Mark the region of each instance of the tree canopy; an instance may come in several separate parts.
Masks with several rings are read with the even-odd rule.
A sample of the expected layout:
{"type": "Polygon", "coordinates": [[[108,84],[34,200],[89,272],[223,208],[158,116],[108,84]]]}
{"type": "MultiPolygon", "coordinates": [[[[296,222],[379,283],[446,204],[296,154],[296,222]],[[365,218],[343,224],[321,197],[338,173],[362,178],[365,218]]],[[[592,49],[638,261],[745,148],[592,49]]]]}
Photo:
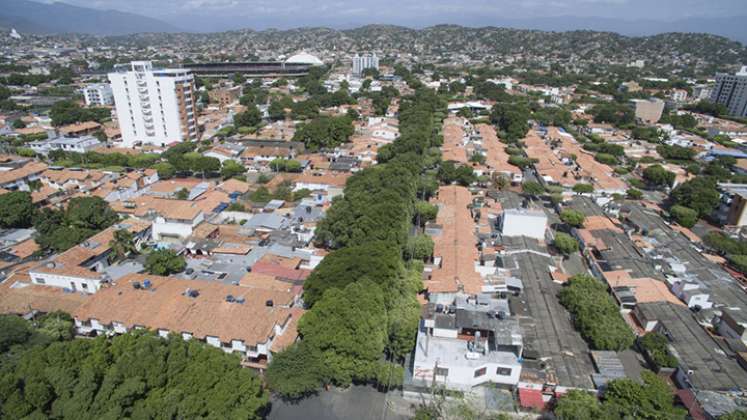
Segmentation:
{"type": "Polygon", "coordinates": [[[184,258],[172,250],[167,249],[152,251],[146,258],[145,268],[150,274],[165,276],[183,271],[186,266],[186,262],[184,258]]]}
{"type": "Polygon", "coordinates": [[[30,192],[13,191],[0,195],[0,227],[7,228],[26,228],[31,226],[34,213],[34,207],[30,192]]]}
{"type": "Polygon", "coordinates": [[[75,197],[70,200],[66,209],[60,210],[45,208],[35,214],[33,224],[37,231],[35,240],[42,248],[59,252],[67,250],[100,231],[109,227],[119,220],[119,216],[111,209],[106,201],[99,197],[75,197]]]}
{"type": "Polygon", "coordinates": [[[602,283],[593,277],[586,275],[578,275],[571,278],[567,284],[560,292],[559,296],[561,304],[566,307],[573,316],[574,324],[581,334],[589,343],[593,349],[618,351],[628,348],[633,344],[634,336],[630,328],[620,315],[619,308],[602,283]]]}
{"type": "Polygon", "coordinates": [[[307,149],[314,151],[324,148],[333,148],[348,141],[350,136],[355,132],[351,120],[348,116],[333,117],[325,116],[320,116],[301,126],[297,129],[293,137],[294,141],[303,141],[307,149]]]}
{"type": "MultiPolygon", "coordinates": [[[[258,379],[251,371],[241,368],[237,358],[195,340],[185,341],[175,335],[166,340],[151,333],[138,331],[113,338],[101,337],[91,340],[60,340],[38,344],[29,343],[12,357],[6,357],[0,368],[0,418],[236,418],[261,419],[268,409],[268,399],[258,379]]],[[[64,319],[58,315],[44,320],[45,324],[64,319]]],[[[26,339],[34,336],[30,326],[26,325],[26,339]]]]}

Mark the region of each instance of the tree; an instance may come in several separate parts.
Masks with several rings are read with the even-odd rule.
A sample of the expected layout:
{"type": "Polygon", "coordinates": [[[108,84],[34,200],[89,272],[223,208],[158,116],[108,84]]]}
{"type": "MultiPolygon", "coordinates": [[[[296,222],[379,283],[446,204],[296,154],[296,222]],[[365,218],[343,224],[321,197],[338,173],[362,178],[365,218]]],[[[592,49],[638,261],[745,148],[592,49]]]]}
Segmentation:
{"type": "Polygon", "coordinates": [[[559,301],[573,316],[575,327],[588,342],[593,349],[619,351],[630,347],[633,343],[635,337],[625,321],[620,314],[619,307],[612,297],[608,294],[606,286],[596,279],[588,275],[576,275],[569,280],[559,293],[559,301]]]}
{"type": "Polygon", "coordinates": [[[346,116],[336,117],[320,116],[303,125],[294,133],[293,140],[304,142],[307,148],[314,151],[324,148],[333,148],[348,141],[349,137],[355,132],[350,118],[346,116]]]}
{"type": "Polygon", "coordinates": [[[175,167],[171,164],[167,162],[161,162],[154,165],[153,167],[157,172],[160,179],[166,180],[174,177],[176,173],[175,167]]]}
{"type": "Polygon", "coordinates": [[[273,121],[277,121],[285,119],[285,111],[282,103],[277,100],[273,100],[268,108],[269,119],[273,121]]]}
{"type": "Polygon", "coordinates": [[[668,347],[669,341],[665,336],[657,332],[651,332],[638,339],[639,345],[648,356],[650,361],[653,363],[655,372],[664,367],[669,368],[673,368],[677,367],[678,363],[677,359],[671,354],[668,347]]]}
{"type": "Polygon", "coordinates": [[[594,419],[597,418],[602,418],[603,413],[599,401],[596,396],[588,392],[579,390],[571,390],[558,399],[557,403],[554,409],[555,414],[559,420],[594,419]]]}
{"type": "Polygon", "coordinates": [[[21,129],[26,128],[26,125],[23,120],[19,119],[17,119],[12,122],[12,128],[15,129],[21,129]]]}
{"type": "Polygon", "coordinates": [[[172,250],[166,249],[153,251],[146,257],[145,269],[151,274],[164,276],[183,271],[186,267],[186,262],[184,258],[172,250]]]}
{"type": "Polygon", "coordinates": [[[223,164],[221,171],[221,176],[225,179],[229,179],[243,174],[247,171],[245,167],[239,163],[233,160],[226,160],[223,164]]]}
{"type": "Polygon", "coordinates": [[[347,247],[333,252],[326,256],[306,280],[304,284],[304,302],[311,307],[331,288],[343,289],[352,282],[368,279],[375,280],[387,291],[392,290],[397,279],[403,275],[404,268],[397,248],[385,242],[375,242],[364,245],[347,247]]]}
{"type": "Polygon", "coordinates": [[[110,207],[106,201],[99,197],[77,197],[71,199],[66,210],[66,218],[72,226],[97,231],[107,228],[115,223],[119,220],[119,216],[110,207]]]}
{"type": "Polygon", "coordinates": [[[640,200],[643,196],[643,192],[639,190],[634,188],[629,188],[631,189],[628,189],[626,194],[628,199],[636,200],[640,200]]]}
{"type": "Polygon", "coordinates": [[[420,226],[424,226],[427,222],[436,220],[438,212],[438,206],[433,205],[425,201],[418,201],[415,205],[415,212],[413,218],[420,226]]]}
{"type": "Polygon", "coordinates": [[[233,121],[235,126],[240,127],[255,127],[259,125],[262,120],[262,116],[259,110],[256,105],[251,104],[247,107],[246,111],[236,114],[233,121]]]}
{"type": "Polygon", "coordinates": [[[131,254],[135,254],[137,250],[135,245],[134,236],[128,229],[119,229],[114,232],[113,237],[109,244],[112,254],[112,260],[121,260],[131,254]]]}
{"type": "Polygon", "coordinates": [[[28,322],[22,318],[14,315],[0,315],[0,352],[6,352],[12,345],[24,343],[31,336],[32,332],[31,328],[28,322]]]}
{"type": "Polygon", "coordinates": [[[670,208],[670,214],[675,221],[679,224],[684,227],[689,228],[693,227],[698,221],[698,214],[695,210],[679,205],[675,205],[670,208]]]}
{"type": "Polygon", "coordinates": [[[150,332],[139,331],[110,338],[102,336],[92,340],[66,340],[43,346],[34,346],[15,356],[12,361],[4,362],[0,372],[4,383],[0,390],[0,416],[7,418],[156,418],[163,416],[178,418],[228,418],[259,419],[265,416],[269,407],[268,398],[255,374],[241,367],[237,358],[196,340],[186,341],[175,335],[165,340],[150,332]]]}
{"type": "Polygon", "coordinates": [[[563,209],[560,214],[560,219],[565,223],[571,226],[578,228],[582,226],[585,219],[584,214],[578,211],[571,209],[563,209]]]}
{"type": "Polygon", "coordinates": [[[409,238],[405,251],[405,258],[410,259],[423,260],[432,256],[434,248],[434,243],[430,236],[424,234],[420,234],[409,238]]]}
{"type": "Polygon", "coordinates": [[[176,199],[181,200],[186,200],[189,196],[189,190],[186,189],[186,188],[182,188],[176,192],[175,197],[176,199]]]}
{"type": "Polygon", "coordinates": [[[720,195],[716,188],[716,181],[711,178],[699,176],[688,181],[678,186],[671,192],[670,197],[675,204],[687,207],[696,211],[700,217],[709,216],[719,204],[720,200],[720,195]]]}
{"type": "Polygon", "coordinates": [[[674,395],[668,384],[651,371],[642,371],[643,384],[627,378],[613,380],[609,382],[605,391],[603,404],[607,415],[617,418],[669,419],[684,419],[687,414],[685,410],[674,405],[674,395]]]}
{"type": "Polygon", "coordinates": [[[320,384],[329,382],[329,375],[325,374],[326,368],[321,353],[308,349],[303,341],[296,343],[273,357],[273,362],[268,366],[266,377],[267,383],[270,389],[284,398],[292,400],[297,400],[315,393],[320,384]]]}
{"type": "Polygon", "coordinates": [[[536,197],[544,193],[546,189],[542,185],[537,182],[533,181],[527,181],[522,184],[522,191],[529,196],[536,197]]]}
{"type": "Polygon", "coordinates": [[[353,380],[362,381],[374,381],[381,365],[379,360],[385,348],[387,337],[387,324],[384,294],[379,286],[371,280],[365,279],[348,284],[344,289],[332,288],[326,291],[323,296],[299,321],[298,329],[309,349],[320,353],[334,383],[345,386],[349,385],[353,380]]]}
{"type": "Polygon", "coordinates": [[[660,165],[651,165],[644,170],[643,174],[643,178],[647,181],[652,185],[659,186],[663,186],[667,187],[672,185],[674,181],[676,176],[674,173],[667,170],[660,165]]]}
{"type": "Polygon", "coordinates": [[[56,311],[44,315],[37,320],[39,332],[45,335],[55,341],[71,340],[74,336],[74,320],[69,314],[60,311],[56,311]]]}
{"type": "Polygon", "coordinates": [[[28,192],[13,191],[0,195],[0,226],[4,228],[27,228],[31,226],[34,212],[34,207],[31,196],[28,192]]]}
{"type": "Polygon", "coordinates": [[[486,160],[486,156],[485,155],[481,153],[475,152],[470,156],[469,160],[471,163],[484,164],[486,160]]]}
{"type": "Polygon", "coordinates": [[[567,255],[578,251],[579,245],[577,241],[571,236],[562,232],[555,232],[553,244],[562,254],[567,255]]]}
{"type": "Polygon", "coordinates": [[[590,184],[589,184],[580,183],[573,186],[573,191],[577,193],[578,194],[588,194],[593,193],[594,189],[594,187],[590,184]]]}

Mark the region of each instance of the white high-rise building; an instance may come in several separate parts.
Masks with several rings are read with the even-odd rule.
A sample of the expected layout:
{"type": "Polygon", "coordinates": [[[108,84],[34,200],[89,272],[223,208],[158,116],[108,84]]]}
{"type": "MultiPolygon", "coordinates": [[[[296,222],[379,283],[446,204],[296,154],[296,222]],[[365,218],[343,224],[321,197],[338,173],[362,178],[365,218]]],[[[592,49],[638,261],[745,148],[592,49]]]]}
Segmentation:
{"type": "Polygon", "coordinates": [[[375,53],[371,54],[366,54],[361,56],[357,54],[353,57],[352,61],[353,69],[353,74],[360,77],[365,69],[372,68],[378,70],[379,64],[379,60],[375,53]]]}
{"type": "Polygon", "coordinates": [[[112,89],[108,84],[92,84],[85,87],[83,90],[86,106],[109,106],[114,104],[112,89]]]}
{"type": "Polygon", "coordinates": [[[723,105],[727,108],[730,115],[737,117],[747,117],[747,66],[743,66],[735,75],[719,73],[716,77],[716,84],[711,93],[711,102],[723,105]]]}
{"type": "Polygon", "coordinates": [[[128,65],[116,67],[114,72],[108,75],[113,92],[117,116],[124,146],[129,147],[140,144],[152,144],[162,146],[170,143],[196,140],[198,135],[195,113],[195,96],[194,77],[189,69],[153,69],[150,61],[136,61],[128,65]]]}

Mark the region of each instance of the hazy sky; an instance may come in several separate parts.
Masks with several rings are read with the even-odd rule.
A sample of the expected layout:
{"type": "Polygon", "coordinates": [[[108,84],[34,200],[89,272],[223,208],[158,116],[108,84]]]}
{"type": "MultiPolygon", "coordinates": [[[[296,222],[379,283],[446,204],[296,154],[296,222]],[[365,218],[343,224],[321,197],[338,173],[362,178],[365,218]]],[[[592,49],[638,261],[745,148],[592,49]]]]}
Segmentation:
{"type": "Polygon", "coordinates": [[[198,30],[210,30],[249,27],[260,29],[270,27],[282,28],[315,25],[327,25],[341,27],[373,23],[397,24],[417,27],[439,23],[450,23],[470,25],[484,25],[514,19],[534,19],[557,16],[592,16],[633,20],[640,19],[671,20],[695,17],[747,16],[747,0],[62,0],[70,4],[86,7],[127,11],[165,20],[181,27],[192,27],[198,30]]]}

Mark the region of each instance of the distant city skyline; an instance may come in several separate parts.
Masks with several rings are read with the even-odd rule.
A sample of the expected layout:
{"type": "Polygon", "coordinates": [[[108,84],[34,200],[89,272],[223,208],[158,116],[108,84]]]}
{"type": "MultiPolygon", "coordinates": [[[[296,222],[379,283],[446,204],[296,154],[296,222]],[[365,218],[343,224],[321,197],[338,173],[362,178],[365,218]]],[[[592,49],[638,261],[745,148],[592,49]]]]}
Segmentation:
{"type": "MultiPolygon", "coordinates": [[[[150,0],[64,0],[67,4],[105,10],[109,9],[134,13],[163,20],[187,31],[218,31],[245,28],[261,29],[272,28],[293,28],[303,26],[327,26],[342,28],[371,24],[390,24],[419,27],[443,23],[477,26],[531,26],[534,21],[538,29],[603,29],[606,19],[618,21],[656,20],[666,22],[691,19],[724,18],[747,15],[747,2],[740,0],[716,0],[709,2],[698,0],[480,0],[469,1],[425,0],[381,0],[374,2],[359,0],[317,0],[313,1],[269,0],[161,0],[157,2],[150,0]],[[550,28],[543,27],[543,19],[555,18],[550,28]],[[564,24],[556,18],[570,16],[564,27],[552,27],[564,24]],[[595,24],[589,22],[589,17],[602,19],[595,24]]],[[[611,26],[609,30],[621,30],[611,26]]]]}

